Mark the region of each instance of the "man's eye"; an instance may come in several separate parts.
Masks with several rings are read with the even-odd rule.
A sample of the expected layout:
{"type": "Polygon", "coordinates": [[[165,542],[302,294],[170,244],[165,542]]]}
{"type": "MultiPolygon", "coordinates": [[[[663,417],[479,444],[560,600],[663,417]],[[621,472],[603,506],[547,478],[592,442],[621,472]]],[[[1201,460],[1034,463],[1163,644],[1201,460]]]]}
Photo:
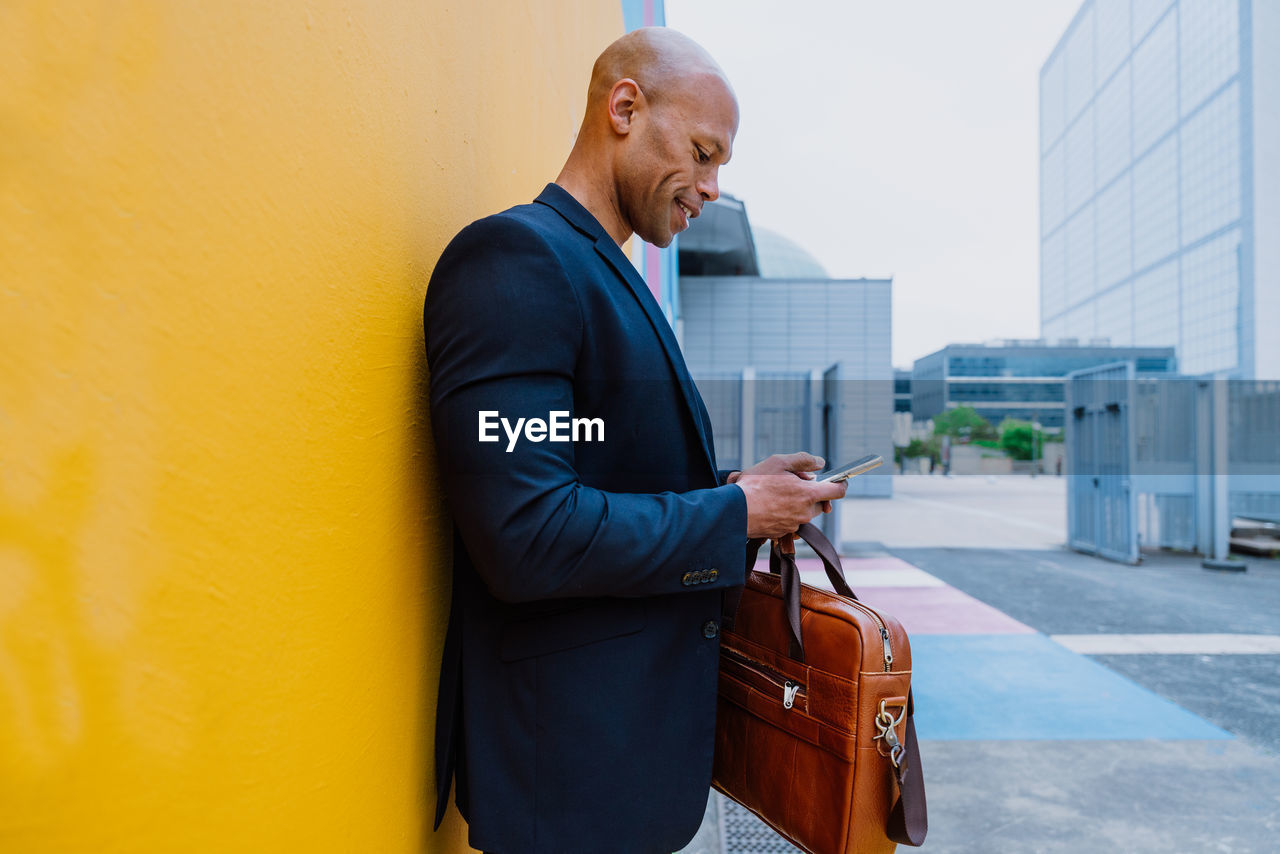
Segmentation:
{"type": "Polygon", "coordinates": [[[700,163],[704,163],[708,162],[710,158],[708,153],[699,147],[695,149],[697,158],[700,163]]]}

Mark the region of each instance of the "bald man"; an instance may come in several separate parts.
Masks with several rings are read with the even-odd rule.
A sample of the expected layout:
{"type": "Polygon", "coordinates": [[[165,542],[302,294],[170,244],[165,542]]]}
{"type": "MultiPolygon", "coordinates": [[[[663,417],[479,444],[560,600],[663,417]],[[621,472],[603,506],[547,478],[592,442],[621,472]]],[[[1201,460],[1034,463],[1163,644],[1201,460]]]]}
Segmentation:
{"type": "Polygon", "coordinates": [[[737,101],[722,71],[699,46],[676,32],[659,28],[634,31],[608,47],[594,65],[582,127],[562,172],[533,202],[472,223],[449,244],[431,276],[424,312],[433,432],[455,532],[452,610],[440,678],[436,740],[437,826],[447,806],[451,780],[474,847],[490,852],[671,852],[684,846],[700,826],[711,778],[721,606],[724,590],[744,583],[746,538],[788,534],[844,494],[844,486],[812,480],[822,461],[807,454],[775,456],[744,472],[718,471],[709,419],[662,311],[620,247],[632,234],[664,247],[718,195],[718,168],[729,160],[738,123],[737,101]]]}

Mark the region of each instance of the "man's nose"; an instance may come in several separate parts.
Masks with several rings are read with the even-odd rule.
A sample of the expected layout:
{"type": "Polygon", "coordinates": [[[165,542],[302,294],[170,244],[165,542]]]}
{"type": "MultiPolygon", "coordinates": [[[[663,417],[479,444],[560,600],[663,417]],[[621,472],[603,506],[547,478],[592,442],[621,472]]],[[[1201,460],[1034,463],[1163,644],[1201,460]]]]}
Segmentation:
{"type": "Polygon", "coordinates": [[[704,178],[697,183],[696,190],[703,199],[708,202],[715,201],[719,196],[717,172],[712,172],[709,176],[704,178]]]}

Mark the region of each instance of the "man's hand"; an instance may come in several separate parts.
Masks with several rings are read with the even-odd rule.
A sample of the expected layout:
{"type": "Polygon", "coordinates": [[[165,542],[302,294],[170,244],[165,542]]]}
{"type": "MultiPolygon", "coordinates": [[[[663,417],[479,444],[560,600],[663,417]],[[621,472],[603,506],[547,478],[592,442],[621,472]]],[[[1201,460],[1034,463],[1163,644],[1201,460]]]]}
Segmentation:
{"type": "Polygon", "coordinates": [[[821,470],[826,462],[821,458],[802,452],[783,455],[775,455],[740,473],[731,474],[727,480],[738,485],[746,495],[748,514],[747,536],[751,538],[774,538],[792,533],[819,513],[830,511],[830,501],[844,497],[847,483],[818,483],[811,472],[821,470]]]}

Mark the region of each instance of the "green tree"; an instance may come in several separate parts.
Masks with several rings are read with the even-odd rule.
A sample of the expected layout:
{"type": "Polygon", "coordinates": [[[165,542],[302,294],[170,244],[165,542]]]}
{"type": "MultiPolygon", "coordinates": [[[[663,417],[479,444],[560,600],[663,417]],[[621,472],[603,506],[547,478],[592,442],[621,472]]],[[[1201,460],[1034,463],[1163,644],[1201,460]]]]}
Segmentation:
{"type": "Polygon", "coordinates": [[[914,437],[903,451],[903,456],[907,458],[920,457],[930,458],[936,463],[940,463],[940,445],[938,439],[935,437],[925,441],[914,437]]]}
{"type": "Polygon", "coordinates": [[[997,440],[998,436],[996,429],[972,407],[961,406],[946,411],[934,417],[934,436],[939,437],[945,435],[969,441],[983,439],[997,440]]]}
{"type": "MultiPolygon", "coordinates": [[[[1033,452],[1037,447],[1042,449],[1046,439],[1045,434],[1039,430],[1033,431],[1032,423],[1011,418],[1006,418],[1000,425],[1000,445],[1014,460],[1032,460],[1033,452]]],[[[1043,456],[1041,451],[1038,455],[1043,456]]]]}

